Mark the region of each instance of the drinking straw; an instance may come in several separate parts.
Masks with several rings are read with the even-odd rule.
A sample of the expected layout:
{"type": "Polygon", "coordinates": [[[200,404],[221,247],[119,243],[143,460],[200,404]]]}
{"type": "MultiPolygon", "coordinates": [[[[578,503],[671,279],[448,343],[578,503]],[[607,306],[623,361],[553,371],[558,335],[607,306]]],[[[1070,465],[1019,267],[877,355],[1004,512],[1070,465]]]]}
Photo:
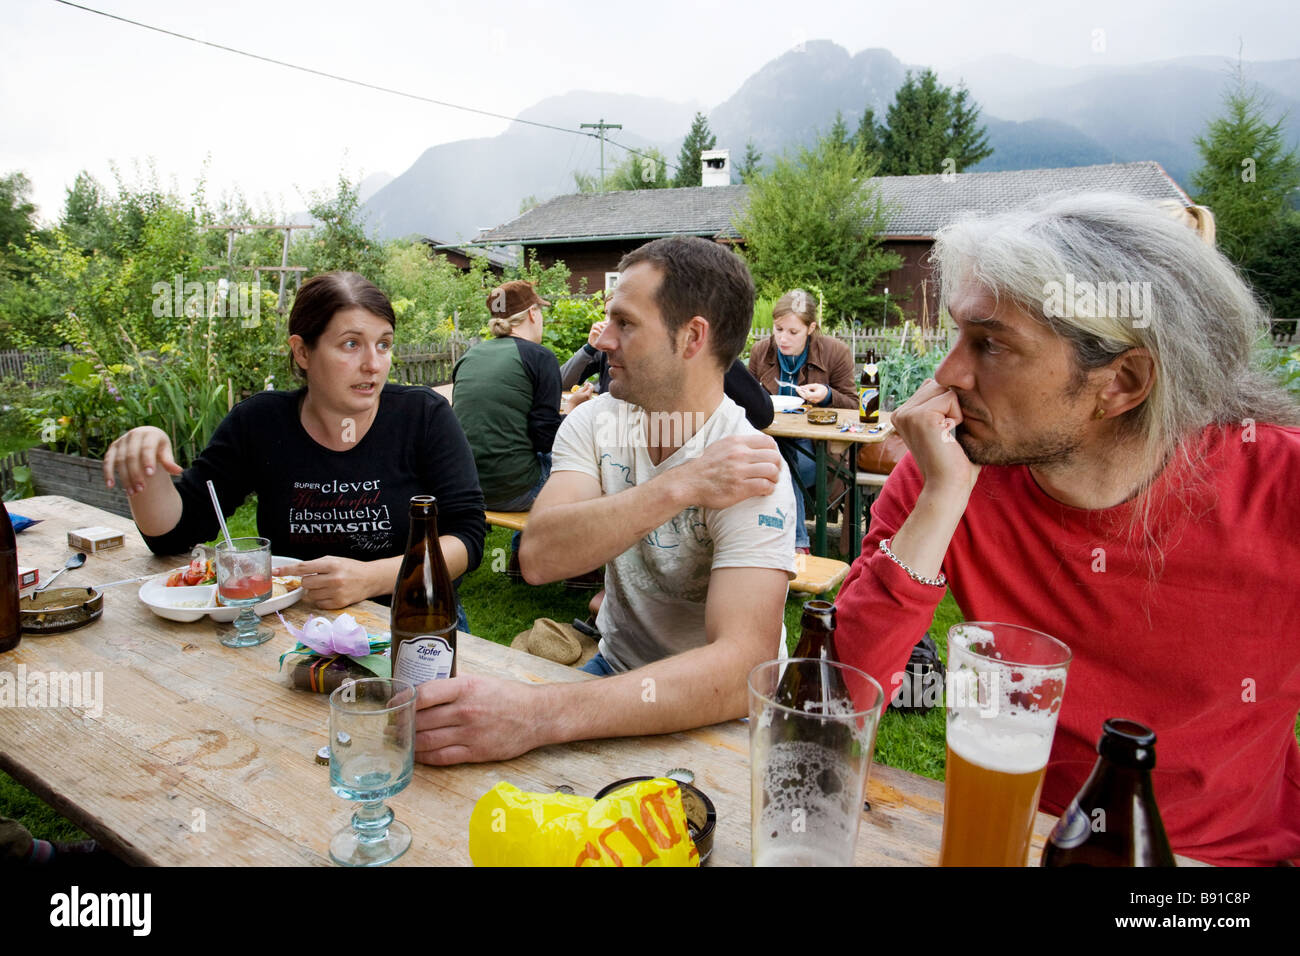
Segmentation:
{"type": "Polygon", "coordinates": [[[208,480],[207,485],[220,527],[223,536],[228,548],[233,549],[233,543],[227,527],[213,482],[208,480]]]}

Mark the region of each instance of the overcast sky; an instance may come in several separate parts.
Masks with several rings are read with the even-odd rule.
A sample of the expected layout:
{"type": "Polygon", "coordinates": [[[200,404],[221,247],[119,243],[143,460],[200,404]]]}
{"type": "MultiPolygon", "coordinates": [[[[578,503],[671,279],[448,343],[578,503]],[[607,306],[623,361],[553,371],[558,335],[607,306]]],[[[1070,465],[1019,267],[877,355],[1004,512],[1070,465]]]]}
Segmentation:
{"type": "MultiPolygon", "coordinates": [[[[1300,17],[1290,0],[1097,0],[1056,4],[1008,0],[951,0],[842,3],[780,0],[609,3],[530,0],[401,2],[390,0],[232,0],[198,3],[185,0],[86,0],[85,6],[294,64],[512,116],[546,96],[583,88],[661,97],[711,110],[763,64],[806,39],[830,38],[853,53],[868,47],[886,47],[904,62],[950,69],[983,55],[1008,54],[1057,65],[1120,64],[1188,55],[1237,56],[1239,41],[1249,62],[1300,57],[1300,17]],[[1105,53],[1092,51],[1094,30],[1105,30],[1105,53]]],[[[210,197],[238,186],[256,208],[290,212],[305,207],[304,194],[330,186],[342,168],[354,177],[380,171],[401,174],[428,146],[501,132],[506,122],[365,90],[149,31],[49,0],[0,0],[0,176],[19,169],[30,177],[43,219],[57,219],[66,187],[83,167],[111,184],[110,161],[136,181],[135,165],[154,161],[162,183],[188,193],[206,166],[210,197]]]]}

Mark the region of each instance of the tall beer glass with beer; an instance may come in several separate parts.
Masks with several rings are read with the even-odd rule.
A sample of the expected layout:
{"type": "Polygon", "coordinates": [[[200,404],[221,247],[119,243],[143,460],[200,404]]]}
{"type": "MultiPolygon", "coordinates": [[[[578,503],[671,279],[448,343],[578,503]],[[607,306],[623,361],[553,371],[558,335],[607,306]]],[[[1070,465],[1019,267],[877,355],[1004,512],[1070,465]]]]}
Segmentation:
{"type": "Polygon", "coordinates": [[[956,625],[949,630],[948,650],[945,800],[940,864],[946,866],[1024,866],[1027,862],[1033,825],[1072,653],[1064,643],[1043,633],[1014,625],[981,622],[956,625]]]}

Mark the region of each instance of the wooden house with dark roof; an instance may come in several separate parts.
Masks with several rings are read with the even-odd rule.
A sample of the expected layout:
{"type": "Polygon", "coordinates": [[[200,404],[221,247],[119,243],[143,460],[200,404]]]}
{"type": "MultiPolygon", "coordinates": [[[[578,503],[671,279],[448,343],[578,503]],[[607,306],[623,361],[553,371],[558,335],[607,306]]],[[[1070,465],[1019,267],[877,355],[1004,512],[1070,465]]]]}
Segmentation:
{"type": "MultiPolygon", "coordinates": [[[[522,246],[525,255],[535,254],[544,267],[562,259],[571,271],[571,288],[576,292],[583,278],[588,292],[605,288],[607,275],[613,274],[622,255],[649,240],[672,235],[694,235],[744,246],[733,224],[747,203],[748,186],[726,185],[559,196],[498,227],[481,233],[468,247],[522,246]]],[[[1040,196],[1060,192],[1124,192],[1155,200],[1172,200],[1188,206],[1192,201],[1157,162],[1148,161],[1076,167],[976,173],[879,177],[871,179],[891,213],[883,235],[885,248],[902,256],[903,265],[880,281],[911,317],[920,316],[922,284],[931,279],[926,260],[936,231],[969,213],[990,214],[1020,208],[1040,196]]],[[[928,300],[932,316],[936,312],[932,289],[928,300]]]]}

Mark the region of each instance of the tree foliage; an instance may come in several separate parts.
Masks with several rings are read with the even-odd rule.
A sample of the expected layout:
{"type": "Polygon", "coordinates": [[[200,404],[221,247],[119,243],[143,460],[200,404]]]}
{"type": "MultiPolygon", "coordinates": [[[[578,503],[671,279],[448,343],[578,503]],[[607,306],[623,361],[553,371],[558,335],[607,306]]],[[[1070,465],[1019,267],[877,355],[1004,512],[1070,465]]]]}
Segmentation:
{"type": "Polygon", "coordinates": [[[1243,270],[1256,290],[1267,300],[1272,316],[1280,318],[1300,319],[1300,212],[1287,211],[1277,219],[1271,227],[1256,236],[1249,253],[1242,264],[1243,270]]]}
{"type": "MultiPolygon", "coordinates": [[[[651,149],[630,153],[605,177],[604,192],[667,188],[673,184],[668,174],[666,157],[657,149],[651,149]]],[[[601,191],[599,175],[574,171],[575,185],[580,193],[595,193],[601,191]]]]}
{"type": "Polygon", "coordinates": [[[774,298],[795,287],[819,289],[824,296],[823,319],[829,327],[849,316],[872,322],[882,314],[883,298],[871,293],[879,278],[902,265],[902,257],[882,250],[880,236],[889,214],[878,193],[868,181],[872,171],[859,153],[827,135],[812,149],[802,148],[794,155],[787,153],[777,158],[770,170],[752,179],[747,208],[734,224],[745,240],[744,254],[762,296],[774,298]]]}
{"type": "Polygon", "coordinates": [[[31,182],[23,172],[14,172],[0,179],[0,265],[5,265],[11,245],[22,245],[27,235],[35,229],[35,206],[30,200],[31,182]]]}
{"type": "Polygon", "coordinates": [[[1239,70],[1225,95],[1222,114],[1211,120],[1205,133],[1195,140],[1204,165],[1191,176],[1197,202],[1209,207],[1215,215],[1217,240],[1226,255],[1240,266],[1260,256],[1263,238],[1278,228],[1289,207],[1289,199],[1300,185],[1300,157],[1294,149],[1287,149],[1281,120],[1270,125],[1265,118],[1266,100],[1258,90],[1247,86],[1239,70]]]}
{"type": "Polygon", "coordinates": [[[702,186],[701,152],[716,148],[716,137],[712,132],[704,114],[697,112],[680,150],[677,162],[678,171],[672,185],[676,187],[702,186]]]}
{"type": "Polygon", "coordinates": [[[322,225],[312,230],[298,248],[300,264],[307,267],[308,275],[337,270],[353,271],[368,276],[377,275],[382,264],[380,243],[367,234],[360,216],[359,184],[341,173],[334,193],[318,192],[312,194],[309,209],[312,218],[322,225]]]}
{"type": "Polygon", "coordinates": [[[985,127],[978,125],[979,107],[970,99],[968,90],[962,84],[955,90],[938,82],[934,73],[927,69],[916,78],[909,70],[888,110],[884,124],[877,122],[870,107],[865,111],[855,138],[855,144],[869,156],[878,156],[880,175],[909,175],[960,172],[993,154],[988,144],[985,127]]]}
{"type": "Polygon", "coordinates": [[[746,143],[744,156],[735,168],[741,183],[749,183],[761,171],[762,161],[762,155],[751,138],[746,143]]]}

